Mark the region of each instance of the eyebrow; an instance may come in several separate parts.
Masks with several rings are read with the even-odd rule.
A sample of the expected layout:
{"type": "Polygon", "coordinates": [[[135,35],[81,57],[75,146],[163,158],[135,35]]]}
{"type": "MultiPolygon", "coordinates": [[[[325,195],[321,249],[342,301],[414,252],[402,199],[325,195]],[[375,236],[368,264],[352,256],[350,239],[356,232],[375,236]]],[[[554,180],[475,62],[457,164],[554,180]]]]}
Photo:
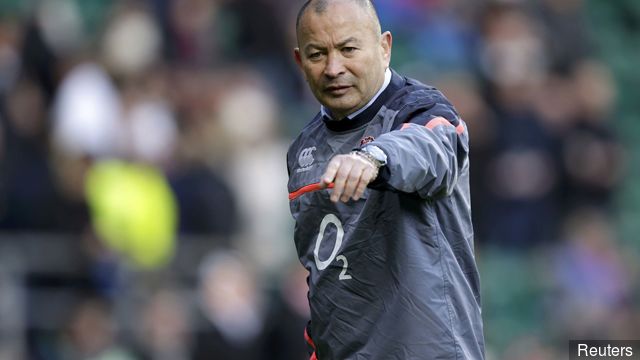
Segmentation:
{"type": "MultiPolygon", "coordinates": [[[[342,47],[352,42],[358,44],[361,42],[355,37],[350,37],[336,44],[338,48],[342,47]]],[[[320,46],[316,44],[310,43],[305,46],[304,51],[308,52],[310,48],[323,49],[323,46],[320,46]]]]}
{"type": "Polygon", "coordinates": [[[342,47],[346,45],[351,42],[359,43],[359,40],[357,38],[353,37],[350,37],[337,44],[338,47],[342,47]]]}

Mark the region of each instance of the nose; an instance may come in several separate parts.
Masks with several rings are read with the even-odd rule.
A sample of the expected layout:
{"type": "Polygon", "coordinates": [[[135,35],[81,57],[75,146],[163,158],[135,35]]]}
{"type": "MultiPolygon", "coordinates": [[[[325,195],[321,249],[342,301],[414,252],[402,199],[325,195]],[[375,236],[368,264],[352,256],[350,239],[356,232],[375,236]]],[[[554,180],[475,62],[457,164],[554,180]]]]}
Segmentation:
{"type": "Polygon", "coordinates": [[[343,74],[345,71],[343,60],[340,55],[330,53],[327,57],[327,61],[325,66],[324,73],[328,78],[335,78],[343,74]]]}

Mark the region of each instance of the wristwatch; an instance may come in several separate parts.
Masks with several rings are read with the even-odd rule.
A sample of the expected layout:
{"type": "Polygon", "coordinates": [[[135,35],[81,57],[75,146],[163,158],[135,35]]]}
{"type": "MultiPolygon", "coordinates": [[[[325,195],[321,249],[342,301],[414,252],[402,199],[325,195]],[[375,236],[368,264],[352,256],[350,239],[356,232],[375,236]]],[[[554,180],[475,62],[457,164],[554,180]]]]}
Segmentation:
{"type": "Polygon", "coordinates": [[[387,162],[387,156],[385,152],[380,148],[378,146],[372,145],[367,145],[360,149],[361,152],[363,152],[367,154],[377,163],[378,167],[386,166],[387,162]]]}

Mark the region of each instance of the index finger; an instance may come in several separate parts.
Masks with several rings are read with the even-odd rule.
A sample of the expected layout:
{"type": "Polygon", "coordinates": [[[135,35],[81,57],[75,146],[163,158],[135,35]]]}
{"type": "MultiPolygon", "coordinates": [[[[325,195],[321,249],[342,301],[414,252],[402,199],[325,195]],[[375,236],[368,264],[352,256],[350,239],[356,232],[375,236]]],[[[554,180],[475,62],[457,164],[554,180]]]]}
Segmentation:
{"type": "Polygon", "coordinates": [[[340,166],[341,162],[340,158],[336,156],[330,161],[325,170],[325,172],[322,176],[320,182],[320,186],[325,189],[329,184],[333,182],[336,176],[338,170],[340,166]]]}

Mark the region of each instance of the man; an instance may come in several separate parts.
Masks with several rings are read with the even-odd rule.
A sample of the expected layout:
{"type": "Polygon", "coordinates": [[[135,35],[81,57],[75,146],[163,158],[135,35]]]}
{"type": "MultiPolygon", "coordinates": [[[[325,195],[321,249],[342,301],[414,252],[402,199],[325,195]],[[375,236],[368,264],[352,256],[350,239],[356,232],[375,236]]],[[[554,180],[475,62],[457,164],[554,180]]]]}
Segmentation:
{"type": "Polygon", "coordinates": [[[480,308],[479,279],[474,257],[468,179],[468,136],[466,127],[450,103],[435,89],[399,75],[389,68],[392,40],[390,32],[381,33],[378,17],[369,0],[309,0],[300,11],[297,23],[298,48],[294,51],[295,57],[313,93],[322,105],[320,113],[307,125],[291,146],[287,155],[291,212],[296,220],[295,241],[300,260],[309,272],[308,283],[311,320],[304,334],[314,351],[310,359],[484,359],[484,346],[480,308]]]}

